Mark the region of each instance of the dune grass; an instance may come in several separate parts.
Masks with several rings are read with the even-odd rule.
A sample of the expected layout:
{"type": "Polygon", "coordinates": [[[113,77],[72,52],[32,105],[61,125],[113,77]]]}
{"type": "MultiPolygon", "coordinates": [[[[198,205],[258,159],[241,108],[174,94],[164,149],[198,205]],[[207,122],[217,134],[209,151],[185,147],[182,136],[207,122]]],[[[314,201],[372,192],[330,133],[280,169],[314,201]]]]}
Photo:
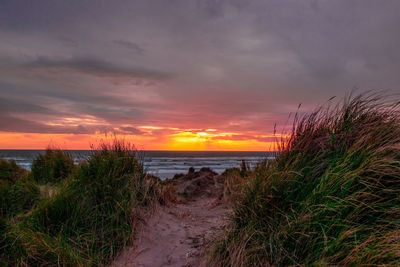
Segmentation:
{"type": "Polygon", "coordinates": [[[16,181],[27,173],[27,171],[18,166],[15,161],[11,160],[11,161],[0,159],[0,181],[3,183],[15,183],[16,181]]]}
{"type": "MultiPolygon", "coordinates": [[[[2,264],[13,266],[102,266],[107,265],[132,238],[135,231],[136,222],[142,218],[143,210],[148,210],[158,199],[158,181],[154,178],[148,178],[132,147],[116,140],[113,144],[103,144],[98,150],[94,151],[88,161],[73,168],[68,176],[60,183],[57,192],[50,196],[45,197],[30,210],[8,219],[2,218],[0,222],[0,252],[2,264]]],[[[46,181],[56,181],[52,177],[46,176],[46,181]]],[[[50,170],[46,173],[57,173],[50,170]]],[[[69,161],[68,157],[61,160],[69,161]]]]}
{"type": "Polygon", "coordinates": [[[20,167],[13,161],[0,160],[0,218],[9,218],[14,216],[17,214],[31,209],[40,198],[40,194],[39,189],[35,183],[28,174],[28,172],[20,167]]]}
{"type": "Polygon", "coordinates": [[[33,161],[31,170],[33,178],[39,183],[56,183],[61,181],[69,176],[72,171],[74,167],[74,162],[72,156],[69,152],[58,149],[52,148],[47,148],[44,154],[39,154],[33,161]]]}
{"type": "Polygon", "coordinates": [[[321,107],[311,114],[295,119],[293,130],[288,140],[282,140],[277,158],[266,166],[252,171],[242,184],[240,195],[234,205],[234,212],[229,225],[222,236],[215,241],[209,255],[210,266],[396,266],[400,266],[400,120],[399,103],[377,94],[371,94],[349,97],[335,107],[321,107]]]}

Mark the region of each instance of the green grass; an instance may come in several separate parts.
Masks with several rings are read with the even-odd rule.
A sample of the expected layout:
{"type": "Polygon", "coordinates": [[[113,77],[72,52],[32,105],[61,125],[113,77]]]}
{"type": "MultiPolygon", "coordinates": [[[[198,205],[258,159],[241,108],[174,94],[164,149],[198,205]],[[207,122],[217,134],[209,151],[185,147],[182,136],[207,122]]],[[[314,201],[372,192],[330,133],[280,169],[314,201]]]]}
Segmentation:
{"type": "Polygon", "coordinates": [[[18,180],[15,184],[11,184],[0,182],[0,217],[9,218],[14,216],[20,213],[28,211],[39,201],[41,197],[39,187],[27,176],[18,180]]]}
{"type": "Polygon", "coordinates": [[[40,194],[39,189],[36,184],[31,178],[27,171],[18,166],[14,161],[6,161],[0,159],[0,218],[9,218],[14,216],[19,213],[30,210],[40,198],[40,194]]]}
{"type": "Polygon", "coordinates": [[[0,160],[0,182],[5,183],[14,183],[20,178],[25,175],[27,171],[18,166],[15,161],[8,161],[1,159],[0,160]]]}
{"type": "MultiPolygon", "coordinates": [[[[94,151],[88,161],[73,168],[68,176],[58,184],[57,192],[49,196],[45,197],[27,212],[19,214],[11,218],[0,218],[0,252],[2,265],[19,266],[103,266],[108,264],[126,244],[131,241],[136,230],[135,226],[137,221],[143,218],[144,210],[148,210],[159,198],[158,180],[154,178],[148,178],[136,156],[136,152],[129,146],[116,140],[113,144],[100,146],[99,150],[94,151]]],[[[55,181],[51,177],[47,177],[45,181],[55,181]]]]}
{"type": "Polygon", "coordinates": [[[11,265],[7,259],[14,256],[14,248],[19,246],[15,243],[12,242],[15,241],[9,238],[10,225],[14,223],[14,217],[20,214],[27,212],[35,206],[40,201],[41,197],[39,189],[35,182],[32,180],[30,175],[13,161],[0,160],[0,257],[0,265],[3,266],[11,265]]]}
{"type": "Polygon", "coordinates": [[[349,266],[400,266],[400,115],[398,102],[390,101],[378,94],[370,94],[347,98],[336,107],[321,107],[314,112],[300,118],[296,117],[291,137],[287,140],[282,140],[278,157],[267,166],[253,170],[243,182],[238,199],[234,202],[234,212],[229,225],[222,236],[215,241],[210,253],[209,262],[210,266],[349,266]]]}
{"type": "Polygon", "coordinates": [[[48,148],[44,154],[40,154],[33,160],[32,167],[32,175],[35,180],[40,183],[55,183],[59,182],[68,177],[71,173],[74,167],[74,162],[72,157],[70,153],[62,150],[48,148]]]}

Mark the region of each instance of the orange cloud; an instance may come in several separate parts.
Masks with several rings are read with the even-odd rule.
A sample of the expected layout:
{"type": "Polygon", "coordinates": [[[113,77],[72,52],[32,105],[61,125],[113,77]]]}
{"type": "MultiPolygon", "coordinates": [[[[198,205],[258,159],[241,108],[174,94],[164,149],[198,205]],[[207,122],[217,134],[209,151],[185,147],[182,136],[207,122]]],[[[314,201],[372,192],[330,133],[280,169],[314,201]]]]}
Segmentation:
{"type": "MultiPolygon", "coordinates": [[[[204,150],[227,151],[259,151],[274,150],[274,139],[270,136],[254,136],[247,134],[220,132],[216,129],[187,129],[169,128],[154,126],[138,126],[142,134],[134,135],[122,135],[116,136],[136,145],[136,149],[153,150],[204,150]]],[[[20,133],[0,132],[0,149],[43,149],[50,145],[59,147],[63,149],[90,149],[91,145],[95,146],[102,141],[115,138],[114,134],[52,134],[30,133],[20,133]]]]}

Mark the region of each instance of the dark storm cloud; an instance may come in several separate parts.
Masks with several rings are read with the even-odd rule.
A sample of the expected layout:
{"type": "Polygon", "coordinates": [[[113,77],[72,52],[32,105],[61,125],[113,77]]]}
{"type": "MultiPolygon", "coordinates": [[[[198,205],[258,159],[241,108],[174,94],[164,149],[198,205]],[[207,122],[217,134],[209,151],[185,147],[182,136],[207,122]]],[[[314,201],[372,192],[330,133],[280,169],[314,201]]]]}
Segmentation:
{"type": "Polygon", "coordinates": [[[42,123],[29,120],[23,119],[10,115],[0,114],[0,131],[9,132],[22,132],[35,133],[58,134],[92,134],[98,132],[102,133],[115,132],[115,131],[112,127],[104,125],[88,126],[81,125],[75,126],[69,126],[49,125],[42,123]]]}
{"type": "Polygon", "coordinates": [[[134,78],[144,78],[154,80],[161,80],[169,78],[170,74],[154,71],[150,71],[145,69],[135,68],[126,68],[114,65],[110,63],[100,60],[94,58],[86,57],[79,58],[57,59],[53,59],[44,57],[40,57],[35,60],[31,62],[26,65],[27,67],[36,68],[45,68],[50,70],[65,69],[71,70],[83,73],[91,74],[97,76],[111,76],[122,77],[126,76],[134,78]]]}
{"type": "Polygon", "coordinates": [[[358,87],[360,91],[372,89],[389,89],[400,93],[400,51],[399,17],[400,1],[388,0],[287,1],[283,0],[158,0],[130,1],[126,0],[70,1],[17,1],[0,1],[0,109],[3,113],[26,119],[25,123],[16,119],[22,126],[18,126],[9,119],[3,118],[3,128],[24,131],[47,132],[51,131],[92,132],[96,130],[93,126],[83,125],[84,129],[50,127],[39,121],[52,121],[65,116],[80,118],[84,114],[100,120],[98,129],[119,128],[123,131],[139,134],[135,126],[148,125],[188,128],[217,128],[227,130],[244,131],[243,135],[232,138],[250,138],[248,132],[256,138],[269,129],[273,129],[274,122],[284,123],[289,112],[295,112],[300,101],[307,110],[335,95],[340,97],[351,88],[358,87]]]}
{"type": "Polygon", "coordinates": [[[128,132],[130,134],[135,134],[135,135],[139,134],[143,134],[143,132],[134,127],[120,127],[119,129],[125,132],[128,132]]]}
{"type": "Polygon", "coordinates": [[[143,55],[145,51],[141,46],[135,43],[125,40],[116,40],[112,42],[116,43],[115,44],[121,47],[126,48],[130,50],[134,53],[141,55],[143,55]]]}
{"type": "Polygon", "coordinates": [[[140,108],[146,107],[146,103],[140,103],[107,95],[102,92],[87,90],[73,90],[69,87],[65,88],[61,86],[55,88],[50,86],[41,88],[31,85],[15,85],[4,83],[0,83],[0,88],[3,97],[0,98],[0,110],[5,112],[42,113],[59,114],[60,110],[56,110],[45,106],[61,104],[62,102],[69,103],[74,110],[82,112],[87,112],[97,114],[104,112],[105,114],[110,113],[122,113],[131,116],[141,116],[140,110],[133,107],[136,106],[140,108]]]}
{"type": "Polygon", "coordinates": [[[25,100],[25,101],[10,99],[2,98],[0,96],[0,112],[4,113],[13,112],[23,113],[27,114],[34,113],[42,113],[40,114],[54,113],[54,111],[42,106],[32,103],[28,103],[30,102],[25,100]]]}
{"type": "Polygon", "coordinates": [[[94,116],[105,120],[113,124],[126,123],[134,121],[136,122],[143,121],[143,115],[141,111],[137,109],[122,107],[118,107],[117,105],[111,106],[87,105],[75,107],[82,113],[94,116]]]}
{"type": "Polygon", "coordinates": [[[198,1],[197,3],[199,7],[199,8],[203,10],[205,14],[211,18],[215,18],[222,17],[223,15],[223,9],[224,1],[216,0],[207,0],[203,1],[198,1]]]}

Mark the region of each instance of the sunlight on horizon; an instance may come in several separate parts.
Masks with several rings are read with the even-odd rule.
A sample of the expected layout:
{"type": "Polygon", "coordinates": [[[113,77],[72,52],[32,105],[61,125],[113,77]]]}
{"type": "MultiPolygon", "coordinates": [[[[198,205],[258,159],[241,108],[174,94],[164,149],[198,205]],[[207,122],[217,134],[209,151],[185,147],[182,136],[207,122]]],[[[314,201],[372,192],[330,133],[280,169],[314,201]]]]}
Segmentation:
{"type": "MultiPolygon", "coordinates": [[[[140,150],[169,150],[192,151],[274,151],[276,143],[270,140],[273,136],[260,136],[258,140],[254,139],[242,140],[234,140],[235,136],[240,137],[240,133],[218,133],[216,129],[208,129],[204,131],[186,131],[193,129],[175,130],[170,134],[156,136],[152,135],[152,130],[162,128],[153,126],[152,127],[146,126],[147,131],[146,134],[138,135],[91,134],[53,134],[31,133],[14,133],[0,132],[0,149],[45,149],[46,147],[53,146],[63,149],[90,149],[93,144],[95,146],[104,141],[109,141],[115,138],[124,140],[133,144],[140,150]],[[262,142],[263,137],[267,140],[262,142]]],[[[275,136],[278,141],[280,136],[275,136]]]]}

